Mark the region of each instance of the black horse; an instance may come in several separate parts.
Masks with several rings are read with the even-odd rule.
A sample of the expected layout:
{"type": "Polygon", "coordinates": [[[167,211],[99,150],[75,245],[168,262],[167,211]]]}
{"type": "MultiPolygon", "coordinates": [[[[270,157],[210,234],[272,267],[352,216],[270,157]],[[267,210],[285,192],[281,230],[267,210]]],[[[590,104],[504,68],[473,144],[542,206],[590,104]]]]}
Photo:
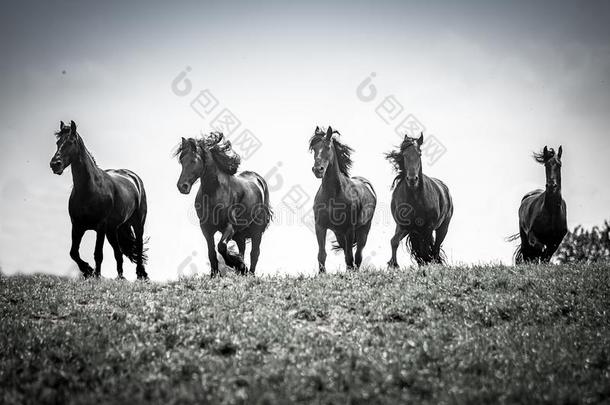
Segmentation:
{"type": "Polygon", "coordinates": [[[421,158],[421,149],[424,139],[423,132],[419,138],[412,138],[405,136],[399,150],[388,153],[386,157],[393,165],[398,173],[392,184],[393,191],[391,205],[391,211],[396,224],[395,233],[391,240],[392,255],[387,266],[394,268],[398,267],[396,252],[398,246],[403,238],[407,236],[407,242],[412,256],[419,265],[435,262],[441,264],[445,262],[441,247],[446,236],[454,209],[451,196],[447,186],[441,181],[423,174],[421,158]]]}
{"type": "Polygon", "coordinates": [[[545,166],[546,176],[546,190],[539,189],[530,192],[523,197],[519,210],[519,234],[511,236],[509,240],[520,238],[521,244],[515,253],[515,260],[517,264],[533,262],[539,262],[548,263],[562,241],[568,230],[567,225],[567,213],[566,204],[562,197],[561,190],[561,168],[562,146],[560,146],[557,153],[551,148],[550,150],[545,146],[541,153],[534,153],[534,159],[545,166]]]}
{"type": "Polygon", "coordinates": [[[246,274],[248,270],[244,262],[246,240],[250,239],[252,243],[250,257],[250,273],[254,274],[259,257],[262,235],[267,228],[272,218],[272,211],[270,207],[268,187],[264,179],[255,172],[247,171],[236,174],[241,158],[232,150],[230,141],[226,140],[221,132],[213,132],[203,139],[183,138],[175,154],[179,159],[182,169],[177,185],[179,192],[187,195],[196,181],[201,179],[201,185],[195,200],[195,208],[199,217],[201,230],[206,240],[212,278],[218,274],[218,261],[214,244],[214,236],[217,231],[222,233],[217,249],[227,264],[242,274],[246,274]],[[231,239],[235,241],[239,251],[239,256],[228,250],[227,244],[231,239]]]}
{"type": "Polygon", "coordinates": [[[325,249],[327,229],[331,229],[335,235],[338,243],[335,249],[344,251],[346,265],[348,269],[361,266],[363,249],[366,243],[376,205],[376,194],[370,182],[362,177],[349,177],[349,170],[352,164],[351,155],[353,151],[350,147],[340,142],[334,135],[339,133],[330,127],[325,132],[317,126],[315,132],[310,140],[309,145],[310,150],[314,152],[314,164],[312,171],[316,177],[322,179],[321,185],[315,197],[314,204],[315,230],[319,248],[318,259],[320,273],[325,271],[326,253],[325,249]],[[353,246],[357,246],[354,261],[353,246]]]}
{"type": "Polygon", "coordinates": [[[146,259],[143,236],[147,210],[147,203],[143,182],[136,174],[126,169],[108,170],[100,169],[77,132],[75,122],[71,121],[70,127],[61,122],[59,131],[55,133],[57,140],[57,150],[50,162],[50,167],[55,174],[61,175],[67,166],[72,166],[73,187],[69,201],[69,213],[72,224],[72,243],[69,255],[77,264],[84,277],[100,277],[103,254],[104,237],[106,237],[113,248],[117,266],[118,278],[123,279],[123,255],[136,264],[137,279],[148,279],[144,266],[146,259]],[[93,230],[97,232],[94,256],[96,266],[95,270],[79,256],[79,246],[86,230],[93,230]]]}

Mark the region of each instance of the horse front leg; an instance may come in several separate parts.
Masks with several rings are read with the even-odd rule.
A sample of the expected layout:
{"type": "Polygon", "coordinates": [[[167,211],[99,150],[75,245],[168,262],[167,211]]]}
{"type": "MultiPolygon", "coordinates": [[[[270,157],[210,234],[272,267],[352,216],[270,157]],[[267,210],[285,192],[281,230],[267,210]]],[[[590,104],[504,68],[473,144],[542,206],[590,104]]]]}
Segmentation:
{"type": "MultiPolygon", "coordinates": [[[[246,242],[246,238],[242,236],[238,236],[240,237],[234,237],[234,241],[235,241],[238,248],[239,253],[242,259],[242,261],[245,257],[246,242]]],[[[244,266],[244,272],[240,274],[244,275],[246,274],[248,270],[246,266],[244,266]]]]}
{"type": "Polygon", "coordinates": [[[318,255],[319,273],[325,273],[326,271],[325,266],[325,262],[327,255],[325,250],[326,238],[327,229],[320,225],[316,224],[315,227],[316,236],[318,244],[319,252],[318,250],[318,255]]]}
{"type": "Polygon", "coordinates": [[[210,232],[201,228],[206,242],[208,253],[208,258],[210,263],[211,269],[211,276],[212,278],[218,275],[219,271],[218,266],[218,260],[215,248],[214,239],[214,232],[210,232]]]}
{"type": "Polygon", "coordinates": [[[242,258],[238,255],[231,254],[228,250],[227,244],[231,239],[235,232],[232,224],[229,223],[224,230],[221,238],[217,246],[219,252],[225,261],[227,265],[233,268],[240,273],[245,273],[245,264],[242,258]]]}
{"type": "Polygon", "coordinates": [[[84,277],[87,278],[93,275],[94,271],[92,267],[88,263],[81,259],[79,252],[80,244],[84,235],[85,229],[81,227],[73,225],[72,230],[72,234],[71,236],[72,240],[70,252],[70,257],[75,261],[84,277]]]}
{"type": "Polygon", "coordinates": [[[103,249],[105,238],[105,230],[98,230],[97,233],[95,247],[94,255],[95,265],[95,277],[98,278],[101,276],[101,266],[103,259],[103,249]]]}
{"type": "Polygon", "coordinates": [[[344,253],[346,265],[346,269],[349,271],[354,269],[353,243],[354,241],[354,231],[348,230],[344,237],[345,244],[344,247],[344,253]]]}
{"type": "Polygon", "coordinates": [[[390,243],[391,245],[391,258],[387,263],[389,268],[394,268],[394,269],[399,267],[396,255],[397,249],[402,239],[407,235],[407,231],[403,228],[398,225],[397,224],[394,235],[391,239],[390,243]]]}

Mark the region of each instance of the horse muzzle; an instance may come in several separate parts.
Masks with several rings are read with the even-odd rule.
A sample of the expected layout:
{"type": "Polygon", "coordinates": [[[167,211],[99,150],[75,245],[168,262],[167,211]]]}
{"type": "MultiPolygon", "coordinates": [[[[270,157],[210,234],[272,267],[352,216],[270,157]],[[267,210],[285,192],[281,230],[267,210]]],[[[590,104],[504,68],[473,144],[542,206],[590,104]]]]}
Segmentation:
{"type": "Polygon", "coordinates": [[[414,188],[414,187],[418,186],[419,182],[419,176],[414,176],[416,177],[406,177],[406,183],[408,187],[414,188]]]}
{"type": "Polygon", "coordinates": [[[312,167],[312,172],[314,173],[315,177],[319,179],[323,178],[324,174],[325,171],[323,167],[312,167]]]}
{"type": "Polygon", "coordinates": [[[191,189],[192,185],[188,183],[179,183],[178,182],[177,187],[180,193],[185,194],[189,194],[191,189]]]}
{"type": "Polygon", "coordinates": [[[52,170],[54,174],[61,175],[63,172],[64,168],[62,163],[61,160],[51,160],[50,164],[51,170],[52,170]]]}

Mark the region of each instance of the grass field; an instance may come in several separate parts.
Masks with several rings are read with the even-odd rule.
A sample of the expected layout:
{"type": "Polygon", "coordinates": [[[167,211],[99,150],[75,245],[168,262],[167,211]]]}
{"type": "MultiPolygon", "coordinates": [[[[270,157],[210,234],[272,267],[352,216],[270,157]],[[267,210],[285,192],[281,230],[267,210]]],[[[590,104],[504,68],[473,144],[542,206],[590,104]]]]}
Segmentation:
{"type": "Polygon", "coordinates": [[[280,277],[260,278],[229,276],[220,279],[194,278],[166,284],[91,280],[67,280],[47,276],[0,277],[0,402],[5,403],[239,403],[541,403],[610,403],[610,270],[609,266],[581,266],[483,267],[463,268],[429,267],[425,274],[410,268],[399,271],[367,270],[308,278],[280,277]]]}

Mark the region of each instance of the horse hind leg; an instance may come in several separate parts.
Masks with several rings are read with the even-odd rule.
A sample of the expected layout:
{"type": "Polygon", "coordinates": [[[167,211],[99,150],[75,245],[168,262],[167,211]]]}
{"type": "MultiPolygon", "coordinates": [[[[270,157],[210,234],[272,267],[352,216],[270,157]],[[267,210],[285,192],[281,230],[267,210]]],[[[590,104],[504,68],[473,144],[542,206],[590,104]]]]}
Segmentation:
{"type": "Polygon", "coordinates": [[[94,274],[97,279],[101,276],[101,267],[103,259],[103,249],[105,238],[105,230],[101,229],[97,231],[95,247],[94,253],[95,267],[95,272],[94,274]]]}
{"type": "Polygon", "coordinates": [[[140,203],[138,210],[133,214],[130,222],[134,231],[135,238],[136,260],[136,271],[137,279],[144,280],[149,278],[144,266],[146,259],[144,251],[144,227],[147,215],[147,205],[146,194],[142,192],[140,203]]]}
{"type": "Polygon", "coordinates": [[[143,233],[144,231],[144,220],[137,220],[132,225],[134,231],[135,239],[135,245],[137,258],[136,259],[136,274],[138,279],[143,280],[148,279],[148,275],[145,269],[144,262],[145,262],[143,233]]]}
{"type": "Polygon", "coordinates": [[[107,231],[106,237],[113,250],[117,268],[117,279],[124,279],[123,272],[123,255],[119,245],[117,233],[117,229],[112,229],[107,231]]]}
{"type": "Polygon", "coordinates": [[[259,233],[258,232],[253,235],[250,256],[250,274],[254,275],[260,254],[260,246],[262,238],[262,233],[263,232],[259,233]]]}

